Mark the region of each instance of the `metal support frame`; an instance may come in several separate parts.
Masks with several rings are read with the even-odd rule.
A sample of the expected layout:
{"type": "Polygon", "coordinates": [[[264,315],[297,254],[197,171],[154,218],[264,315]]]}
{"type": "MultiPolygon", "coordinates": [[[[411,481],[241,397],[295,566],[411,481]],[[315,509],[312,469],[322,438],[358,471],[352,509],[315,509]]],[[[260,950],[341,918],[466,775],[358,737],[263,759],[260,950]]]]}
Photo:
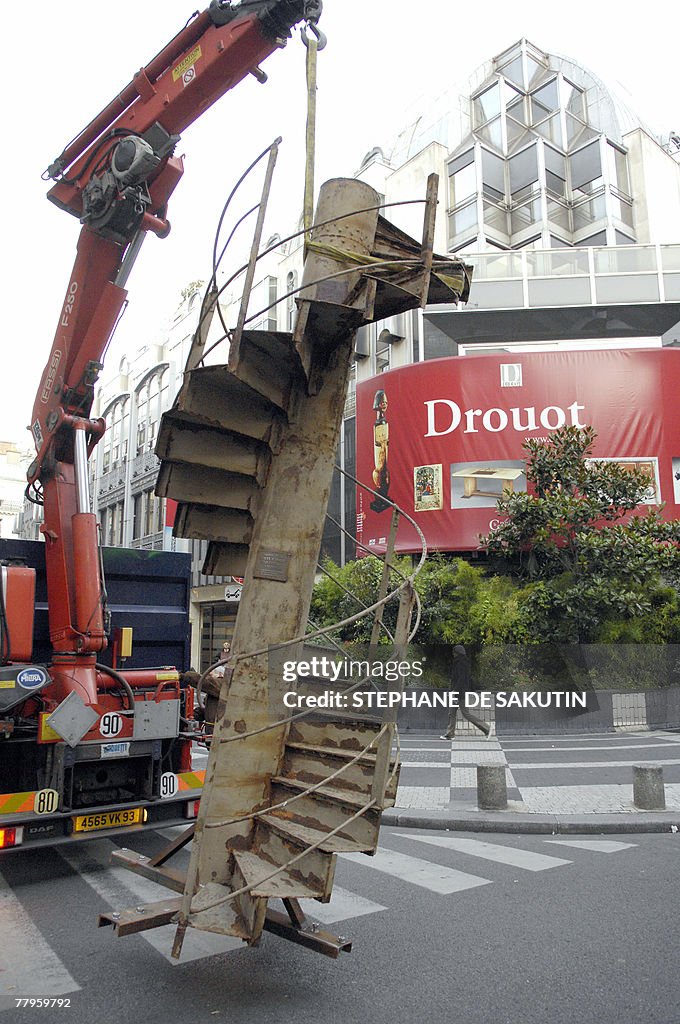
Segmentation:
{"type": "MultiPolygon", "coordinates": [[[[287,915],[268,908],[264,923],[264,930],[336,960],[342,952],[351,952],[352,942],[343,936],[336,936],[320,928],[318,923],[306,917],[297,899],[283,899],[287,915]]],[[[122,937],[174,923],[181,908],[181,897],[176,897],[141,905],[118,912],[110,911],[99,915],[98,927],[112,926],[117,936],[122,937]]],[[[132,854],[128,851],[120,851],[128,854],[128,858],[114,857],[124,866],[178,892],[183,891],[184,877],[177,873],[171,872],[177,879],[170,884],[169,870],[148,869],[149,860],[132,854]]]]}

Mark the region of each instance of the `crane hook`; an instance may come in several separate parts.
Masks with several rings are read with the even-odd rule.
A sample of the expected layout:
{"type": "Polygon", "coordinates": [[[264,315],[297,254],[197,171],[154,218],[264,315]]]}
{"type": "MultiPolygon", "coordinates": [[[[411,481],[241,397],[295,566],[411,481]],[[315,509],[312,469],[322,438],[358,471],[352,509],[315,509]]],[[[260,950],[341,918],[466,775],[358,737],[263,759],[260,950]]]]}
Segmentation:
{"type": "Polygon", "coordinates": [[[309,22],[301,29],[301,38],[306,47],[309,48],[310,44],[310,40],[307,31],[308,28],[315,37],[317,41],[316,46],[318,52],[324,49],[327,43],[327,36],[318,27],[314,22],[309,22]]]}

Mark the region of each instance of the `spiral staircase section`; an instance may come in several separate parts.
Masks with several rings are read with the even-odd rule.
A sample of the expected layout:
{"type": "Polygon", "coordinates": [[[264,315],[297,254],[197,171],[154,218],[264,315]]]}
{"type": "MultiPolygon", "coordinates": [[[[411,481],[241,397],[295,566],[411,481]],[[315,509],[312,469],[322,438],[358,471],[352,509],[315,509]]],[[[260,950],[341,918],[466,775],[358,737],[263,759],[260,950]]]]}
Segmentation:
{"type": "MultiPolygon", "coordinates": [[[[280,659],[298,660],[305,642],[327,638],[335,627],[309,631],[307,621],[353,353],[357,327],[427,303],[466,299],[470,268],[432,255],[437,180],[428,180],[423,239],[417,243],[379,215],[380,196],[361,181],[337,179],[322,186],[300,292],[296,325],[292,333],[239,330],[231,337],[226,363],[219,347],[207,349],[206,330],[197,334],[183,386],[172,409],[163,418],[156,451],[162,462],[156,493],[178,501],[174,535],[209,541],[204,573],[245,577],[229,662],[220,692],[196,826],[153,860],[122,850],[115,860],[175,890],[179,897],[100,918],[122,934],[175,921],[178,925],[174,952],[178,957],[187,927],[236,936],[255,946],[265,929],[333,957],[352,945],[311,925],[298,900],[330,900],[338,853],[376,852],[382,810],[395,802],[398,779],[396,708],[381,718],[363,712],[306,710],[284,717],[280,659]],[[166,866],[171,855],[193,839],[186,877],[166,866]],[[282,899],[285,914],[268,905],[282,899]]],[[[373,641],[377,643],[384,604],[393,599],[400,604],[392,643],[403,650],[413,632],[414,577],[424,561],[389,594],[390,562],[400,511],[394,508],[382,586],[377,603],[352,617],[374,615],[373,641]]],[[[364,680],[346,681],[346,692],[370,685],[364,680]]],[[[324,680],[298,680],[298,689],[323,684],[324,680]]]]}

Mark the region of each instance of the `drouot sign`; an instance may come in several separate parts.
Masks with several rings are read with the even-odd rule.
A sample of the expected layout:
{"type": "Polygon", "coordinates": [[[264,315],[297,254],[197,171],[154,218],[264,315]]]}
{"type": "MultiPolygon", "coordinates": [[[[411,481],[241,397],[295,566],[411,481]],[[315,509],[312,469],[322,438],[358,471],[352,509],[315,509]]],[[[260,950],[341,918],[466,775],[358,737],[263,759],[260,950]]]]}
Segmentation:
{"type": "MultiPolygon", "coordinates": [[[[526,491],[526,454],[522,444],[529,438],[547,438],[560,426],[593,427],[598,435],[593,456],[643,467],[650,477],[649,505],[665,502],[664,517],[680,516],[680,350],[637,349],[478,355],[427,361],[388,371],[357,385],[356,457],[358,478],[378,493],[357,490],[357,518],[361,542],[370,549],[383,550],[389,530],[391,500],[417,520],[431,549],[472,552],[497,521],[496,502],[504,491],[526,491]]],[[[397,551],[416,552],[421,546],[415,529],[402,521],[397,538],[397,551]]]]}
{"type": "Polygon", "coordinates": [[[453,432],[462,424],[465,433],[477,433],[480,429],[492,433],[498,433],[510,427],[516,431],[525,434],[539,429],[554,430],[568,424],[581,428],[587,425],[579,420],[579,412],[585,411],[585,407],[574,400],[566,410],[559,406],[551,405],[539,410],[532,406],[522,408],[514,407],[508,410],[494,407],[486,410],[478,409],[468,409],[463,411],[456,402],[446,398],[440,398],[424,402],[427,412],[427,429],[425,436],[439,436],[453,432]]]}

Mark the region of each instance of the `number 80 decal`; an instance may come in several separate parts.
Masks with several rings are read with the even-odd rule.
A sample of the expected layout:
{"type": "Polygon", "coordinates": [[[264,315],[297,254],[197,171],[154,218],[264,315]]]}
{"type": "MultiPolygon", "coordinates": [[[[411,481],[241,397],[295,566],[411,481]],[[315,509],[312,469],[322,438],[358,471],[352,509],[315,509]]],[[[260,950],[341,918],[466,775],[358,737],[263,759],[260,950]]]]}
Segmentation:
{"type": "Polygon", "coordinates": [[[55,813],[58,809],[59,797],[59,793],[53,789],[43,789],[35,793],[34,800],[34,813],[38,815],[55,813]]]}

